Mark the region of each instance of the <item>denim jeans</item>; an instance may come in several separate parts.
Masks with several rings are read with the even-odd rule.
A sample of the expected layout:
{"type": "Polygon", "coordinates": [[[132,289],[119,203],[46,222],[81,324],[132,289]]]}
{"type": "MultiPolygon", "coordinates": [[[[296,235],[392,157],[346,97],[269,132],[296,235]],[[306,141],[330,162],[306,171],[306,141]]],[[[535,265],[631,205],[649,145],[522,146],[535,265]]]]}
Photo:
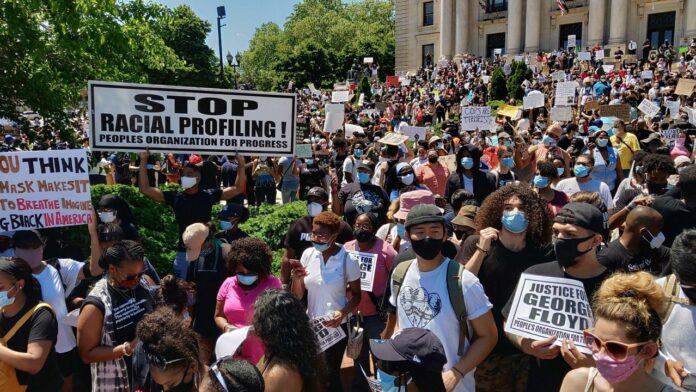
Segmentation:
{"type": "Polygon", "coordinates": [[[177,252],[176,257],[173,263],[173,272],[174,276],[181,279],[185,281],[187,276],[188,264],[186,258],[186,252],[177,252]]]}
{"type": "Polygon", "coordinates": [[[291,203],[297,199],[297,192],[299,188],[299,183],[297,186],[290,188],[286,188],[284,185],[281,192],[282,204],[284,204],[291,203]]]}
{"type": "Polygon", "coordinates": [[[353,374],[352,391],[355,392],[370,392],[370,389],[365,378],[360,370],[360,365],[368,376],[372,376],[372,369],[370,365],[370,358],[369,339],[380,339],[380,335],[385,326],[384,323],[379,315],[374,315],[372,316],[366,316],[362,318],[362,326],[364,330],[363,337],[364,338],[361,352],[357,360],[354,360],[353,374]]]}

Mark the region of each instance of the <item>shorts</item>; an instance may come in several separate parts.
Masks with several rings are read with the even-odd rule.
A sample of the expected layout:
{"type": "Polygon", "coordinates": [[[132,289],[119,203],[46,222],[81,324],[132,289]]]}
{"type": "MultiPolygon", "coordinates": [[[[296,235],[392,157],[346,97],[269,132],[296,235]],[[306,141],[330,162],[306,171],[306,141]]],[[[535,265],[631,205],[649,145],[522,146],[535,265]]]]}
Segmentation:
{"type": "Polygon", "coordinates": [[[77,346],[71,350],[67,352],[63,353],[57,353],[58,366],[63,377],[66,378],[72,376],[75,372],[78,367],[81,363],[78,353],[77,346]]]}

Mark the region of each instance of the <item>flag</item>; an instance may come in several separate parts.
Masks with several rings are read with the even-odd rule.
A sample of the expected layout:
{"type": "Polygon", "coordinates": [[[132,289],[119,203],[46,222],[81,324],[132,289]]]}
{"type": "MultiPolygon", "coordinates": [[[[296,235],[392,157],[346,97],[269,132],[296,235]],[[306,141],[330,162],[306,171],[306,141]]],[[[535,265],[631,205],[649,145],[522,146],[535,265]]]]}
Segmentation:
{"type": "Polygon", "coordinates": [[[556,0],[556,2],[561,13],[561,15],[568,13],[568,8],[565,0],[556,0]]]}
{"type": "Polygon", "coordinates": [[[484,12],[488,12],[487,0],[479,0],[479,4],[481,8],[482,8],[484,12]]]}

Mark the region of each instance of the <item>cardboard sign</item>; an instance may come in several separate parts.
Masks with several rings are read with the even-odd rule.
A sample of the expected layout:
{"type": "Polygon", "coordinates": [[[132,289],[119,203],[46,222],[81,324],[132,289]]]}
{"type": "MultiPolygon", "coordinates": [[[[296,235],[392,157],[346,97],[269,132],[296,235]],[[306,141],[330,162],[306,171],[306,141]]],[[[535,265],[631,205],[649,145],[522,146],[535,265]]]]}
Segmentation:
{"type": "Polygon", "coordinates": [[[462,107],[461,116],[461,122],[462,130],[489,130],[491,126],[491,109],[489,106],[477,107],[470,106],[466,107],[462,107]]]}
{"type": "Polygon", "coordinates": [[[648,116],[650,117],[654,117],[659,113],[660,109],[660,107],[656,105],[652,102],[646,99],[644,99],[640,104],[637,109],[644,113],[648,116]]]}
{"type": "Polygon", "coordinates": [[[600,106],[598,101],[590,100],[592,101],[587,101],[584,106],[584,109],[587,113],[587,111],[599,109],[600,106]]]}
{"type": "Polygon", "coordinates": [[[85,150],[77,149],[73,150],[62,150],[7,152],[0,154],[0,231],[26,230],[88,224],[92,219],[92,208],[90,192],[88,157],[85,150]]]}
{"type": "Polygon", "coordinates": [[[683,78],[679,79],[675,90],[675,94],[679,95],[683,95],[690,96],[693,92],[696,85],[696,79],[688,79],[683,78]]]}
{"type": "Polygon", "coordinates": [[[568,106],[573,104],[575,98],[576,86],[576,82],[560,82],[556,84],[555,106],[568,106]]]}
{"type": "Polygon", "coordinates": [[[313,154],[312,148],[312,144],[296,144],[295,155],[295,157],[300,158],[311,158],[313,154]]]}
{"type": "Polygon", "coordinates": [[[348,101],[349,99],[350,92],[348,91],[333,91],[332,94],[332,103],[342,103],[348,101]]]}
{"type": "Polygon", "coordinates": [[[141,151],[148,147],[151,152],[185,152],[229,154],[232,150],[245,155],[261,155],[276,156],[291,155],[294,150],[296,95],[264,92],[240,91],[206,88],[182,87],[93,81],[89,81],[91,130],[90,143],[92,150],[123,151],[141,151]]]}
{"type": "Polygon", "coordinates": [[[373,253],[367,253],[355,251],[348,251],[348,256],[359,265],[361,276],[360,280],[361,290],[371,292],[373,289],[375,274],[375,270],[377,265],[378,255],[373,253]]]}
{"type": "Polygon", "coordinates": [[[521,114],[521,106],[516,106],[504,104],[505,105],[500,106],[497,111],[497,115],[506,116],[504,117],[509,117],[514,120],[515,119],[521,114]]]}
{"type": "Polygon", "coordinates": [[[641,79],[645,80],[649,80],[653,79],[653,71],[651,70],[645,70],[641,72],[641,79]]]}
{"type": "Polygon", "coordinates": [[[408,136],[403,135],[396,133],[392,132],[390,133],[389,133],[379,140],[379,143],[389,145],[393,145],[398,146],[402,144],[407,140],[408,140],[408,136]]]}
{"type": "Polygon", "coordinates": [[[452,154],[451,155],[441,156],[438,159],[439,163],[444,166],[447,167],[450,172],[451,173],[455,173],[457,165],[456,164],[456,155],[452,154]]]}
{"type": "Polygon", "coordinates": [[[399,132],[404,135],[408,136],[408,140],[418,140],[422,139],[425,135],[427,129],[426,127],[406,126],[402,126],[399,128],[399,132]]]}
{"type": "Polygon", "coordinates": [[[386,79],[386,86],[389,87],[397,87],[397,89],[400,85],[399,77],[395,75],[391,76],[387,76],[386,79]]]}
{"type": "Polygon", "coordinates": [[[344,104],[327,104],[325,107],[325,113],[324,132],[328,132],[333,133],[338,129],[342,129],[344,120],[344,104]]]}
{"type": "Polygon", "coordinates": [[[585,292],[583,284],[579,281],[571,279],[547,277],[523,273],[519,280],[510,313],[505,325],[505,331],[518,336],[539,340],[554,336],[558,338],[553,344],[559,347],[564,339],[572,339],[576,347],[582,352],[590,354],[591,350],[586,346],[582,331],[593,326],[593,319],[590,303],[585,292]]]}
{"type": "Polygon", "coordinates": [[[584,51],[578,53],[578,59],[582,61],[591,61],[592,55],[592,53],[590,52],[584,51]]]}
{"type": "Polygon", "coordinates": [[[679,118],[680,106],[680,102],[678,101],[667,101],[666,100],[665,105],[667,109],[667,112],[672,119],[676,119],[679,118]]]}
{"type": "Polygon", "coordinates": [[[535,108],[544,107],[544,100],[545,96],[541,93],[536,93],[532,94],[529,94],[523,98],[523,109],[528,110],[526,109],[531,109],[535,108]]]}
{"type": "Polygon", "coordinates": [[[561,121],[571,121],[573,114],[572,107],[568,106],[564,107],[551,107],[550,118],[552,122],[561,121]]]}
{"type": "Polygon", "coordinates": [[[320,348],[320,352],[323,352],[347,336],[341,328],[330,328],[325,326],[323,322],[330,320],[331,316],[325,315],[314,319],[310,320],[311,327],[315,334],[319,343],[320,348]]]}
{"type": "Polygon", "coordinates": [[[364,57],[364,63],[366,64],[370,64],[374,63],[374,61],[373,57],[364,57]]]}
{"type": "Polygon", "coordinates": [[[631,115],[630,110],[631,108],[629,104],[622,104],[620,105],[603,105],[599,106],[599,113],[603,116],[612,117],[616,117],[626,122],[631,122],[631,115]]]}

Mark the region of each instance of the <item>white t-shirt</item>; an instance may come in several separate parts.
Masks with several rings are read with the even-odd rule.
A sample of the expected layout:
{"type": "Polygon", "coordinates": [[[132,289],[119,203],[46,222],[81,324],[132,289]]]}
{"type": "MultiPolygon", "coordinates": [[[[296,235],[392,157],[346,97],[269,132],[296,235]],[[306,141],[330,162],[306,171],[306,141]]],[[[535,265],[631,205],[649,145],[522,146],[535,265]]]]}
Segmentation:
{"type": "Polygon", "coordinates": [[[558,182],[556,186],[556,190],[563,191],[569,197],[578,192],[583,191],[598,192],[608,211],[614,208],[613,201],[609,187],[604,182],[593,180],[583,183],[579,183],[575,177],[571,178],[564,179],[558,182]]]}
{"type": "Polygon", "coordinates": [[[341,186],[346,186],[344,185],[348,184],[345,173],[351,173],[353,182],[358,182],[357,175],[357,168],[356,170],[357,165],[355,164],[359,159],[352,155],[348,155],[345,159],[342,166],[343,176],[341,186]]]}
{"type": "Polygon", "coordinates": [[[65,302],[65,296],[62,282],[58,272],[54,267],[47,265],[40,274],[33,274],[40,284],[43,301],[47,303],[52,307],[58,322],[58,327],[57,342],[55,347],[56,353],[64,353],[69,351],[76,347],[76,340],[74,335],[70,326],[66,325],[63,321],[68,312],[65,302]]]}
{"type": "MultiPolygon", "coordinates": [[[[457,355],[459,340],[459,323],[450,301],[447,286],[447,267],[450,260],[446,258],[438,268],[424,273],[419,270],[417,261],[413,261],[406,274],[397,299],[394,291],[392,279],[390,303],[397,307],[397,316],[398,324],[401,329],[412,327],[424,328],[431,331],[439,338],[443,345],[448,360],[444,368],[445,372],[458,363],[461,358],[457,355]]],[[[469,320],[476,319],[489,312],[492,307],[477,277],[465,269],[461,280],[463,296],[469,320]]],[[[455,392],[475,392],[474,368],[458,383],[455,392]]],[[[468,351],[470,343],[467,338],[464,353],[468,351]]],[[[469,332],[474,329],[469,322],[469,332]]]]}
{"type": "Polygon", "coordinates": [[[303,253],[300,261],[307,272],[304,283],[308,293],[308,303],[307,312],[310,318],[316,318],[337,310],[344,308],[347,303],[346,288],[346,283],[361,279],[361,274],[358,263],[348,256],[341,245],[340,250],[325,263],[322,254],[313,247],[306,249],[303,253]],[[347,277],[344,277],[344,262],[346,263],[345,270],[347,277]],[[327,307],[330,302],[331,308],[327,307]]]}

